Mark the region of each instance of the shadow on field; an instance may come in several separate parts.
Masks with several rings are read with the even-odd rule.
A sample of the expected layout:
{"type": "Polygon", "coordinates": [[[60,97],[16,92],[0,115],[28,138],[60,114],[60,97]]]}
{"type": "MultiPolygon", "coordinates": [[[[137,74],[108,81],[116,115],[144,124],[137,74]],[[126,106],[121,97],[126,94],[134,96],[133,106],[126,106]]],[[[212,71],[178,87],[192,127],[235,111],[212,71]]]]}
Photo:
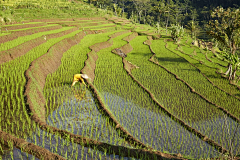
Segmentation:
{"type": "Polygon", "coordinates": [[[165,58],[154,57],[154,60],[155,58],[158,62],[163,61],[176,62],[188,62],[184,59],[182,58],[178,58],[164,57],[165,58]]]}
{"type": "Polygon", "coordinates": [[[173,38],[171,36],[161,35],[161,38],[173,38]]]}
{"type": "Polygon", "coordinates": [[[206,74],[206,75],[208,78],[221,79],[222,77],[218,75],[206,74]]]}
{"type": "Polygon", "coordinates": [[[135,55],[146,56],[152,56],[152,53],[142,53],[136,52],[138,53],[135,52],[133,53],[131,53],[131,55],[135,55]]]}
{"type": "Polygon", "coordinates": [[[71,87],[72,81],[71,82],[67,82],[59,83],[64,86],[68,86],[71,87]]]}

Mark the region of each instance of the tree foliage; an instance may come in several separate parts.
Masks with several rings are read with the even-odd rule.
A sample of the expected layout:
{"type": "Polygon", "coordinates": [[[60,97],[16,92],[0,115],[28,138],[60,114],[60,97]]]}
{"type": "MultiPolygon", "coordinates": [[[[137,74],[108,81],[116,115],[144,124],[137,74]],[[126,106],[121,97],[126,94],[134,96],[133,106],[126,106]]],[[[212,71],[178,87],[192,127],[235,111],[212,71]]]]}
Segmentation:
{"type": "Polygon", "coordinates": [[[183,38],[184,33],[184,29],[182,25],[181,27],[178,23],[177,25],[172,25],[170,29],[171,31],[171,35],[174,41],[177,42],[179,41],[182,36],[183,38]]]}
{"type": "Polygon", "coordinates": [[[237,46],[238,38],[240,35],[239,28],[240,30],[240,13],[239,9],[231,10],[230,8],[226,9],[226,10],[221,7],[218,7],[212,12],[211,17],[213,18],[209,23],[208,28],[210,29],[206,32],[216,40],[216,41],[221,43],[223,47],[224,53],[224,60],[228,62],[228,69],[225,74],[226,75],[230,74],[229,75],[229,80],[234,80],[236,75],[236,71],[239,69],[236,66],[237,63],[236,58],[238,59],[238,57],[235,53],[237,49],[238,45],[237,46]],[[225,54],[227,53],[228,55],[225,54]]]}
{"type": "Polygon", "coordinates": [[[101,3],[101,6],[108,5],[108,9],[115,11],[114,10],[114,4],[115,4],[122,9],[122,14],[120,16],[123,14],[127,15],[127,18],[132,18],[135,22],[154,25],[158,22],[161,27],[165,27],[166,29],[173,24],[179,24],[184,26],[188,25],[188,23],[192,21],[197,24],[204,30],[204,26],[208,21],[212,19],[210,15],[210,11],[220,5],[226,8],[229,7],[240,7],[240,1],[238,0],[179,0],[96,0],[87,0],[97,6],[101,3]]]}

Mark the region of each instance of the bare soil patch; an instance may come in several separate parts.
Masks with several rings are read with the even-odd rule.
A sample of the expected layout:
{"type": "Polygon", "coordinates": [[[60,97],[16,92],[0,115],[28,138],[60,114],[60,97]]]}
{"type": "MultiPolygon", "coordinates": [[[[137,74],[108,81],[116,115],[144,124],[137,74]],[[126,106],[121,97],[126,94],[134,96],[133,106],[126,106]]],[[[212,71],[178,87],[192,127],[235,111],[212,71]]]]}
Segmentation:
{"type": "Polygon", "coordinates": [[[80,42],[80,40],[84,37],[84,33],[82,32],[72,37],[74,38],[69,38],[62,40],[64,41],[59,42],[51,47],[46,54],[43,55],[31,63],[31,65],[25,74],[27,81],[25,88],[25,94],[27,97],[27,103],[29,107],[33,114],[32,119],[33,119],[37,122],[41,121],[45,122],[45,99],[43,93],[43,89],[45,84],[45,80],[48,74],[55,72],[60,64],[61,64],[61,58],[64,52],[65,52],[72,47],[71,46],[76,44],[80,42]],[[37,103],[39,108],[41,112],[37,114],[36,109],[35,111],[33,104],[37,103]],[[39,86],[38,88],[34,89],[30,88],[33,86],[39,86]],[[34,98],[29,98],[32,96],[38,96],[34,98]],[[35,79],[35,81],[32,80],[35,79]],[[33,92],[38,92],[36,93],[33,92]]]}

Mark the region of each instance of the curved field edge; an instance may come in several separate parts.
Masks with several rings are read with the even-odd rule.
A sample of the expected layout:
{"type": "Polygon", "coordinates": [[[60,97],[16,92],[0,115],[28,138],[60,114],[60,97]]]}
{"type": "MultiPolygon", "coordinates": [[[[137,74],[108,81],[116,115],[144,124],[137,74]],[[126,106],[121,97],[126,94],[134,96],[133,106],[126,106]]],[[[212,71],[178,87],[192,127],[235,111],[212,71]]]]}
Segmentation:
{"type": "Polygon", "coordinates": [[[0,138],[2,143],[7,146],[13,146],[19,149],[21,149],[21,151],[28,153],[33,155],[39,159],[47,159],[52,160],[56,159],[61,160],[66,160],[62,156],[55,154],[44,148],[38,146],[32,143],[30,143],[24,140],[25,139],[17,138],[9,134],[0,130],[0,138]]]}
{"type": "Polygon", "coordinates": [[[88,20],[106,20],[106,18],[100,17],[88,17],[84,18],[62,18],[64,19],[59,18],[47,19],[34,19],[23,21],[26,22],[48,22],[46,23],[52,22],[56,22],[69,21],[73,21],[88,20]]]}
{"type": "Polygon", "coordinates": [[[220,65],[219,62],[223,62],[223,58],[219,56],[213,48],[212,51],[208,51],[208,49],[205,53],[204,49],[193,46],[187,45],[187,47],[189,47],[194,48],[194,52],[190,54],[188,54],[182,49],[183,45],[179,45],[175,50],[169,48],[165,48],[169,50],[170,50],[179,56],[185,59],[190,63],[194,65],[208,80],[211,84],[219,89],[232,96],[240,100],[239,93],[239,86],[236,85],[229,82],[226,77],[222,75],[223,70],[227,70],[227,64],[224,65],[224,67],[221,63],[220,65]],[[204,74],[202,68],[206,68],[206,67],[210,68],[212,70],[210,74],[214,74],[215,79],[212,77],[208,77],[206,73],[204,74]],[[204,67],[196,67],[196,63],[202,64],[204,67]],[[205,59],[199,57],[198,54],[199,52],[203,55],[201,56],[205,55],[204,58],[205,59]],[[217,77],[219,81],[219,82],[216,81],[217,77]],[[197,52],[197,54],[195,50],[199,51],[197,52]],[[181,54],[183,55],[178,55],[181,54]],[[223,77],[224,79],[221,78],[223,77]],[[214,72],[213,70],[214,68],[214,72]]]}
{"type": "MultiPolygon", "coordinates": [[[[167,115],[171,117],[177,122],[181,124],[183,126],[189,131],[193,133],[203,140],[204,141],[215,147],[215,148],[221,152],[226,153],[228,153],[228,151],[220,145],[214,141],[208,138],[208,137],[197,130],[193,128],[183,121],[175,116],[171,113],[163,106],[159,103],[153,94],[145,87],[131,74],[131,70],[133,66],[133,64],[129,64],[129,62],[123,57],[122,56],[122,60],[124,67],[124,68],[134,81],[138,83],[140,87],[142,87],[149,95],[152,99],[167,115]]],[[[184,81],[177,77],[178,76],[172,73],[164,67],[156,63],[151,60],[154,55],[155,55],[150,46],[152,38],[152,36],[148,36],[148,40],[143,43],[149,45],[150,49],[153,54],[149,61],[150,61],[160,66],[166,70],[168,72],[174,75],[175,75],[176,79],[180,79],[183,83],[184,81]]],[[[128,43],[127,45],[128,45],[132,46],[128,43]]],[[[130,50],[128,53],[131,52],[130,50]]],[[[191,90],[194,91],[194,89],[191,90]]],[[[191,87],[190,85],[189,87],[191,87]]],[[[127,55],[127,52],[126,53],[127,55]]]]}
{"type": "MultiPolygon", "coordinates": [[[[90,47],[93,50],[89,53],[88,54],[88,58],[85,62],[85,66],[82,70],[81,72],[87,74],[88,74],[91,79],[92,80],[87,80],[89,85],[90,85],[91,89],[94,94],[94,97],[99,101],[97,101],[99,105],[101,108],[102,113],[110,118],[111,122],[113,123],[113,127],[116,128],[117,131],[120,131],[120,136],[124,138],[129,143],[135,147],[139,148],[143,148],[152,150],[152,148],[147,146],[135,138],[118,122],[114,116],[109,110],[103,102],[101,98],[100,94],[93,84],[92,84],[95,76],[94,75],[95,68],[96,66],[96,62],[98,57],[96,53],[97,52],[100,50],[100,45],[102,50],[103,49],[111,46],[112,44],[112,40],[110,40],[116,36],[117,35],[113,36],[109,36],[112,37],[107,41],[111,41],[111,43],[107,42],[103,42],[98,44],[96,44],[90,47]]],[[[131,31],[125,31],[123,32],[117,32],[122,34],[130,32],[131,31]]]]}
{"type": "MultiPolygon", "coordinates": [[[[45,113],[44,106],[44,102],[43,104],[44,99],[41,86],[43,87],[46,76],[50,73],[57,69],[57,65],[55,64],[55,68],[54,69],[53,65],[48,65],[49,61],[52,61],[60,65],[60,61],[61,57],[60,55],[56,56],[60,59],[57,60],[52,54],[49,58],[47,54],[45,54],[36,60],[32,62],[30,68],[26,71],[25,75],[27,80],[25,91],[26,96],[26,100],[25,100],[28,104],[27,106],[32,114],[31,119],[35,121],[40,127],[41,129],[49,132],[53,134],[57,134],[61,136],[61,137],[72,141],[75,143],[81,144],[82,146],[89,147],[103,151],[103,152],[107,150],[107,153],[112,154],[118,154],[125,157],[129,156],[128,152],[130,152],[132,157],[139,158],[140,154],[151,159],[161,159],[164,157],[170,157],[178,159],[181,159],[177,157],[176,157],[166,154],[160,152],[144,150],[145,149],[132,149],[120,146],[116,146],[105,143],[100,142],[83,137],[82,136],[73,134],[64,130],[61,130],[55,127],[50,126],[46,124],[45,119],[45,114],[44,114],[40,112],[42,111],[45,113]],[[34,89],[38,89],[37,94],[35,91],[35,97],[32,99],[39,99],[38,103],[40,104],[40,109],[37,113],[33,107],[33,103],[29,100],[31,99],[30,92],[31,89],[36,90],[34,89]],[[48,63],[43,63],[45,64],[44,68],[39,68],[36,61],[40,61],[40,62],[45,58],[43,57],[48,58],[48,63]],[[45,78],[44,76],[38,77],[32,77],[31,72],[30,74],[31,69],[35,73],[41,72],[40,73],[45,75],[45,78]],[[35,80],[39,83],[34,86],[37,88],[30,88],[30,84],[35,80]]],[[[70,41],[74,43],[75,45],[76,41],[77,40],[72,41],[69,38],[68,41],[70,41]]],[[[54,49],[53,49],[52,53],[53,55],[54,53],[54,49]]],[[[83,32],[81,32],[81,37],[83,34],[83,32]]],[[[79,36],[74,36],[79,38],[79,40],[80,40],[79,36]]],[[[51,48],[48,53],[50,52],[51,48]]],[[[63,50],[62,53],[60,54],[63,54],[63,50]]]]}
{"type": "MultiPolygon", "coordinates": [[[[192,91],[193,92],[197,94],[207,101],[208,102],[212,104],[217,107],[217,108],[221,110],[226,114],[239,123],[240,123],[240,119],[237,116],[230,112],[225,108],[220,106],[208,99],[206,97],[199,93],[195,91],[193,87],[191,87],[186,81],[182,80],[180,81],[182,81],[188,86],[189,86],[189,87],[192,91]]],[[[230,93],[222,89],[216,85],[203,73],[202,72],[198,67],[187,60],[189,64],[196,68],[199,72],[201,74],[215,87],[228,95],[239,100],[240,99],[230,93]]],[[[180,55],[175,52],[174,52],[167,48],[167,42],[166,44],[166,49],[184,59],[185,59],[184,57],[180,55]]],[[[181,53],[185,54],[184,52],[180,51],[181,53]]],[[[179,80],[180,78],[176,75],[177,76],[179,80]]],[[[172,72],[170,71],[169,71],[170,73],[172,72]]],[[[153,50],[152,52],[154,53],[153,50]]]]}
{"type": "Polygon", "coordinates": [[[25,54],[32,49],[37,46],[42,44],[48,40],[54,38],[60,37],[75,31],[78,30],[76,27],[68,30],[57,33],[55,33],[43,36],[40,37],[26,42],[13,48],[6,51],[4,51],[0,52],[0,64],[13,60],[16,58],[25,54]]]}
{"type": "MultiPolygon", "coordinates": [[[[114,35],[116,36],[109,36],[112,37],[107,41],[111,41],[109,42],[104,42],[96,44],[90,47],[92,51],[88,53],[88,58],[85,62],[85,65],[81,72],[89,75],[90,79],[85,80],[88,82],[88,83],[91,89],[94,94],[94,98],[98,101],[95,102],[99,105],[101,113],[105,115],[110,118],[110,121],[114,124],[112,124],[114,128],[118,131],[120,131],[120,136],[124,138],[127,142],[134,146],[138,148],[145,148],[143,149],[139,149],[135,150],[129,149],[128,151],[126,150],[121,152],[121,155],[124,152],[126,152],[127,156],[134,157],[136,158],[136,152],[140,151],[140,155],[142,151],[146,151],[145,156],[146,156],[151,159],[152,159],[156,156],[157,159],[161,158],[166,156],[166,158],[175,158],[179,159],[179,157],[175,157],[167,154],[162,153],[158,151],[147,151],[150,150],[154,150],[150,147],[146,146],[146,145],[135,138],[127,131],[124,128],[115,118],[114,116],[109,110],[103,102],[99,92],[93,84],[92,85],[95,76],[94,73],[98,56],[97,56],[96,52],[100,51],[102,49],[109,47],[113,44],[112,43],[111,39],[119,35],[119,33],[121,34],[129,32],[129,31],[126,32],[121,33],[119,32],[114,35]],[[100,48],[102,45],[101,49],[100,48]]],[[[125,49],[130,47],[128,44],[121,47],[125,49]]],[[[132,39],[136,36],[138,35],[134,34],[132,35],[130,39],[132,39]]],[[[130,52],[132,48],[127,50],[130,52]]],[[[120,154],[120,153],[120,152],[118,152],[114,154],[120,154]]]]}

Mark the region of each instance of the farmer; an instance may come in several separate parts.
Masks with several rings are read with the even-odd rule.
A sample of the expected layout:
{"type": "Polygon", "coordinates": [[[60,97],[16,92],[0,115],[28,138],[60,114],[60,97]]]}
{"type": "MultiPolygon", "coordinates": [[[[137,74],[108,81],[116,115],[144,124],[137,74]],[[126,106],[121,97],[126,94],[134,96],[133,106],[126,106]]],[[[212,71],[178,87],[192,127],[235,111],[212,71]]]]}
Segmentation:
{"type": "Polygon", "coordinates": [[[76,82],[81,81],[86,87],[85,81],[84,83],[84,79],[89,79],[89,77],[85,74],[75,74],[73,77],[73,82],[71,86],[74,86],[76,82]]]}

